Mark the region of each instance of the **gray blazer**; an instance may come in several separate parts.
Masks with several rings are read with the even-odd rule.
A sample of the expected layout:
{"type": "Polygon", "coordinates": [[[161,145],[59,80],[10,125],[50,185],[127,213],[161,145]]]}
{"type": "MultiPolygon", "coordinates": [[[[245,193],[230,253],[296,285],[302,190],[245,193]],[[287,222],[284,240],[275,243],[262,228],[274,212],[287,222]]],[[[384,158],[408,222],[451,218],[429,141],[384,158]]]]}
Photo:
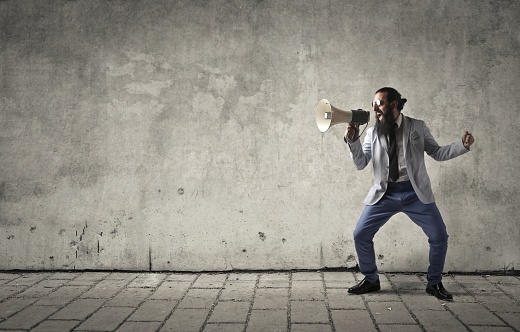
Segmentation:
{"type": "MultiPolygon", "coordinates": [[[[440,161],[445,161],[464,154],[470,150],[465,148],[461,139],[449,145],[443,146],[439,146],[430,132],[424,121],[415,119],[403,115],[403,121],[401,125],[403,130],[403,143],[404,155],[407,172],[413,187],[420,201],[426,204],[434,203],[435,200],[430,181],[425,165],[424,158],[424,151],[435,160],[440,161]]],[[[368,193],[364,201],[366,205],[372,205],[378,202],[383,196],[387,188],[389,170],[388,166],[389,162],[386,139],[380,140],[373,127],[368,129],[363,144],[359,140],[348,144],[354,164],[358,170],[364,169],[372,159],[374,174],[374,182],[368,193]]]]}

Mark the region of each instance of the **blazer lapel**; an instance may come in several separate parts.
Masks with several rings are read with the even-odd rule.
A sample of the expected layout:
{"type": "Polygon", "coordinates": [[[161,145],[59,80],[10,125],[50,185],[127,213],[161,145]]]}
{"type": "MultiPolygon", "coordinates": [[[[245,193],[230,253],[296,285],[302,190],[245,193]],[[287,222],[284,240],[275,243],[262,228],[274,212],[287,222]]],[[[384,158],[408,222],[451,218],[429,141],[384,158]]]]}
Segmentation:
{"type": "Polygon", "coordinates": [[[406,156],[407,147],[409,142],[411,126],[410,119],[407,117],[403,115],[402,123],[403,131],[402,129],[403,148],[405,156],[406,156]]]}
{"type": "Polygon", "coordinates": [[[381,137],[378,135],[376,130],[374,130],[375,133],[378,141],[385,151],[388,153],[388,146],[386,137],[381,137]]]}

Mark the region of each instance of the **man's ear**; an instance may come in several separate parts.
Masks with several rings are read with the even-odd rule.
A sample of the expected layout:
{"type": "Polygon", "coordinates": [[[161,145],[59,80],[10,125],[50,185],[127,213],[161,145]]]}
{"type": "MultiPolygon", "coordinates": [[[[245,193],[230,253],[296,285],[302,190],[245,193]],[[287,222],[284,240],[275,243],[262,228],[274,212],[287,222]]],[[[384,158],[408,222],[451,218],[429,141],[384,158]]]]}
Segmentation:
{"type": "Polygon", "coordinates": [[[399,101],[395,100],[393,101],[392,101],[390,105],[392,110],[395,108],[397,108],[398,104],[398,102],[399,101]]]}

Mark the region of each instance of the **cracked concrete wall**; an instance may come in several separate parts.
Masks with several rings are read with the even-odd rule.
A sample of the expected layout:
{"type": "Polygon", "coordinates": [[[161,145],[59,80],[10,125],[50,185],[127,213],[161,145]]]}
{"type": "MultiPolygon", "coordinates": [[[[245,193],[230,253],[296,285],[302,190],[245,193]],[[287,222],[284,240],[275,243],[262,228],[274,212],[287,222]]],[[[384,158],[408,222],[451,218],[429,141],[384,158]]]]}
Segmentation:
{"type": "MultiPolygon", "coordinates": [[[[518,26],[520,2],[512,0],[468,1],[280,1],[276,0],[146,1],[26,1],[0,0],[0,269],[228,270],[233,269],[312,269],[326,267],[354,267],[357,261],[351,236],[373,176],[370,168],[356,172],[342,143],[343,124],[322,135],[316,128],[314,109],[322,97],[343,109],[368,108],[376,89],[388,85],[396,87],[408,101],[404,113],[425,120],[440,144],[449,144],[469,129],[477,138],[472,152],[449,162],[427,161],[438,204],[448,227],[451,241],[445,271],[517,270],[520,259],[519,193],[518,106],[520,34],[518,26]]],[[[428,251],[426,236],[411,221],[399,214],[380,231],[375,240],[380,269],[387,271],[426,271],[428,251]]]]}

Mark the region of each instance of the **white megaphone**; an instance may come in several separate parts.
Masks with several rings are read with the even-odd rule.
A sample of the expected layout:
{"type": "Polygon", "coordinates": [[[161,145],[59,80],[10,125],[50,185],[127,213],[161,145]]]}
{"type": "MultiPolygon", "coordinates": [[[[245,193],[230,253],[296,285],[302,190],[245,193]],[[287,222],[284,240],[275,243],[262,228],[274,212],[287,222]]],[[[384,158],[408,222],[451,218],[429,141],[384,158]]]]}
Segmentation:
{"type": "Polygon", "coordinates": [[[316,108],[316,121],[318,128],[321,132],[326,132],[330,127],[340,123],[352,123],[361,125],[369,122],[370,118],[370,112],[359,109],[357,110],[344,110],[338,109],[332,105],[330,103],[327,99],[322,99],[318,104],[316,108]]]}

